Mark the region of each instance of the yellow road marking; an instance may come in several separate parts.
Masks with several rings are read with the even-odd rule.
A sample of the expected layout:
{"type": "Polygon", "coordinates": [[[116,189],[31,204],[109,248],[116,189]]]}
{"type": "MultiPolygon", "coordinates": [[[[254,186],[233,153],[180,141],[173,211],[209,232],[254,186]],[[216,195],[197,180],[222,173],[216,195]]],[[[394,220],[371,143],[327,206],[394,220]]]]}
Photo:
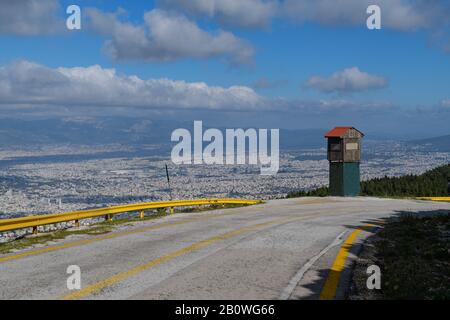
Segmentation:
{"type": "Polygon", "coordinates": [[[348,254],[351,248],[353,243],[360,233],[365,229],[371,227],[376,226],[372,224],[367,224],[353,231],[348,238],[344,242],[330,270],[327,278],[323,288],[320,295],[320,300],[333,300],[335,297],[342,271],[343,271],[348,254]]]}
{"type": "MultiPolygon", "coordinates": [[[[34,250],[29,251],[14,255],[0,257],[0,263],[18,259],[23,258],[34,255],[60,250],[77,246],[89,244],[98,241],[106,240],[129,235],[141,233],[149,231],[161,229],[167,227],[171,227],[186,224],[191,222],[202,221],[208,220],[213,218],[222,217],[238,214],[241,213],[240,212],[227,213],[204,216],[199,216],[190,218],[180,221],[167,223],[140,229],[129,231],[114,233],[105,236],[81,240],[59,245],[52,246],[45,248],[34,250]]],[[[306,218],[321,216],[325,214],[318,213],[314,213],[311,215],[302,216],[306,218]]],[[[346,213],[353,213],[356,211],[349,211],[346,213]]]]}
{"type": "Polygon", "coordinates": [[[441,201],[450,202],[450,197],[419,197],[415,199],[420,200],[424,200],[437,201],[441,201]]]}
{"type": "MultiPolygon", "coordinates": [[[[202,248],[222,240],[225,240],[234,236],[264,228],[269,225],[280,224],[303,220],[310,218],[319,217],[325,214],[317,213],[314,213],[304,216],[292,218],[292,217],[274,220],[245,227],[203,240],[163,256],[157,258],[149,262],[126,271],[118,273],[108,278],[93,284],[85,288],[70,294],[61,297],[62,300],[73,300],[80,299],[98,292],[103,289],[114,284],[131,277],[139,273],[169,261],[183,255],[202,248]]],[[[351,211],[348,213],[352,213],[356,211],[351,211]]]]}
{"type": "Polygon", "coordinates": [[[168,223],[130,231],[115,233],[105,236],[88,239],[81,240],[59,245],[52,246],[36,250],[26,252],[15,255],[0,257],[0,263],[12,260],[23,258],[34,255],[44,253],[50,252],[63,249],[81,245],[85,245],[93,242],[110,239],[123,236],[135,234],[160,229],[167,227],[171,227],[189,223],[191,222],[207,220],[213,218],[218,217],[222,217],[230,215],[238,214],[239,212],[233,213],[228,213],[212,215],[189,218],[182,221],[170,222],[168,223]]]}
{"type": "Polygon", "coordinates": [[[279,224],[285,222],[291,222],[305,218],[301,217],[299,218],[287,218],[274,220],[245,227],[203,240],[168,254],[155,259],[147,263],[138,266],[126,271],[118,273],[111,277],[98,282],[76,292],[65,295],[60,299],[67,300],[73,300],[80,299],[89,295],[91,295],[105,288],[135,275],[146,270],[159,265],[165,263],[178,257],[220,241],[225,240],[234,236],[264,228],[264,227],[275,224],[279,224]]]}

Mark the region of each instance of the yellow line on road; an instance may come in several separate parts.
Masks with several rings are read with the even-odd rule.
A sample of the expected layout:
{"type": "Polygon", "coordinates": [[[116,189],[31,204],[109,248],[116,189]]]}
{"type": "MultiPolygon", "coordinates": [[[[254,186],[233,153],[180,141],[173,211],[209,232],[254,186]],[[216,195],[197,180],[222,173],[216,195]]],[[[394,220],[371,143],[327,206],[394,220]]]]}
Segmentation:
{"type": "Polygon", "coordinates": [[[159,265],[165,263],[178,257],[220,241],[242,234],[264,228],[270,225],[279,224],[285,222],[290,222],[302,219],[300,218],[285,218],[283,219],[278,219],[245,227],[203,240],[168,254],[155,259],[147,263],[138,266],[126,271],[118,273],[111,277],[98,282],[76,292],[65,295],[60,299],[67,300],[73,300],[80,299],[98,292],[105,288],[135,275],[146,270],[159,265]]]}
{"type": "Polygon", "coordinates": [[[212,215],[196,217],[191,218],[180,221],[172,222],[135,230],[110,234],[105,236],[81,240],[59,245],[52,246],[45,248],[40,249],[26,252],[10,256],[0,257],[0,263],[17,259],[23,258],[34,255],[44,253],[50,252],[63,249],[72,247],[77,246],[89,244],[93,242],[104,240],[111,239],[128,235],[136,234],[149,231],[186,224],[191,222],[207,220],[217,217],[222,217],[230,215],[238,214],[240,212],[235,212],[231,213],[228,213],[212,215]]]}
{"type": "Polygon", "coordinates": [[[439,201],[450,202],[450,197],[419,197],[415,199],[420,200],[424,200],[435,201],[439,201]]]}
{"type": "MultiPolygon", "coordinates": [[[[225,213],[221,214],[212,214],[205,216],[198,216],[186,219],[181,221],[171,222],[154,226],[144,228],[140,228],[136,230],[127,231],[114,233],[104,236],[86,239],[81,240],[59,245],[52,246],[35,250],[28,251],[14,255],[12,255],[1,257],[0,255],[0,263],[18,259],[25,258],[31,256],[69,248],[88,244],[99,241],[111,239],[124,236],[142,233],[149,231],[161,229],[185,224],[198,221],[205,221],[214,218],[219,218],[239,214],[242,212],[238,211],[238,212],[225,213]]],[[[311,215],[307,215],[303,216],[304,218],[317,217],[325,215],[320,213],[316,212],[311,215]]],[[[348,213],[352,213],[355,211],[348,211],[348,213]]]]}
{"type": "Polygon", "coordinates": [[[371,227],[376,226],[372,224],[367,224],[352,232],[348,238],[344,242],[330,270],[327,278],[323,288],[320,295],[320,300],[332,300],[335,298],[341,275],[341,274],[344,269],[346,260],[353,243],[361,232],[365,229],[371,227]]]}

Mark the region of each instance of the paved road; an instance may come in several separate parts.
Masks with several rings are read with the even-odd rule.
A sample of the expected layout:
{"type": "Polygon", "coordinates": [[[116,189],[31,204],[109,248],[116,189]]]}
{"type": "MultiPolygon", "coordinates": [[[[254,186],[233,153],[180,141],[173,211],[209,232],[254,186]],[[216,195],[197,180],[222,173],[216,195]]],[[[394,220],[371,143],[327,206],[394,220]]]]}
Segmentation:
{"type": "MultiPolygon", "coordinates": [[[[401,212],[420,212],[427,214],[441,210],[450,210],[450,204],[429,202],[367,198],[344,199],[336,198],[306,198],[302,199],[274,200],[261,205],[197,213],[178,214],[156,220],[144,221],[118,227],[111,233],[98,236],[78,235],[47,245],[0,256],[0,299],[248,299],[318,299],[328,275],[343,242],[359,227],[368,223],[378,224],[382,218],[401,212]],[[75,264],[81,268],[81,290],[67,290],[67,267],[75,264]]],[[[346,266],[340,278],[336,299],[344,296],[349,274],[348,268],[360,242],[373,231],[369,228],[359,234],[346,262],[346,266]]]]}

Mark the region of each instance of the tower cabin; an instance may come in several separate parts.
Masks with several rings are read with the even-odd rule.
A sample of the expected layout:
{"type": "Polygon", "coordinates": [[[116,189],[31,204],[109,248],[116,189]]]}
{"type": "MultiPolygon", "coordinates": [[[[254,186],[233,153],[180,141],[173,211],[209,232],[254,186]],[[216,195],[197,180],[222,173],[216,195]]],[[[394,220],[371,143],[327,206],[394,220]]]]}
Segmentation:
{"type": "Polygon", "coordinates": [[[353,127],[336,127],[329,131],[325,136],[328,140],[327,157],[330,162],[360,162],[361,158],[361,142],[364,134],[355,128],[353,127]]]}

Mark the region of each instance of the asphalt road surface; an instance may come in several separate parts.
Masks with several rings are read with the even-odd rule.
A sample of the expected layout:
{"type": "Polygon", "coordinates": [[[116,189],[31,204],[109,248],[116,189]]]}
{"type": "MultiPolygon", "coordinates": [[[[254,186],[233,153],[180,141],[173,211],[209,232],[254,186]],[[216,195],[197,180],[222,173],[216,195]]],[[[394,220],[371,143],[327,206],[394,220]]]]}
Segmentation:
{"type": "Polygon", "coordinates": [[[252,299],[318,299],[331,275],[330,271],[343,247],[343,242],[353,235],[354,241],[344,259],[345,264],[336,278],[335,299],[345,298],[352,262],[362,241],[373,232],[373,225],[379,225],[383,218],[403,212],[431,214],[450,209],[450,203],[364,198],[345,199],[341,198],[304,198],[300,199],[274,200],[261,205],[194,213],[176,214],[159,219],[135,222],[119,226],[111,233],[100,235],[77,235],[49,244],[37,246],[5,255],[0,255],[0,299],[252,299]],[[81,289],[69,290],[67,286],[68,266],[78,266],[81,273],[81,289]]]}

